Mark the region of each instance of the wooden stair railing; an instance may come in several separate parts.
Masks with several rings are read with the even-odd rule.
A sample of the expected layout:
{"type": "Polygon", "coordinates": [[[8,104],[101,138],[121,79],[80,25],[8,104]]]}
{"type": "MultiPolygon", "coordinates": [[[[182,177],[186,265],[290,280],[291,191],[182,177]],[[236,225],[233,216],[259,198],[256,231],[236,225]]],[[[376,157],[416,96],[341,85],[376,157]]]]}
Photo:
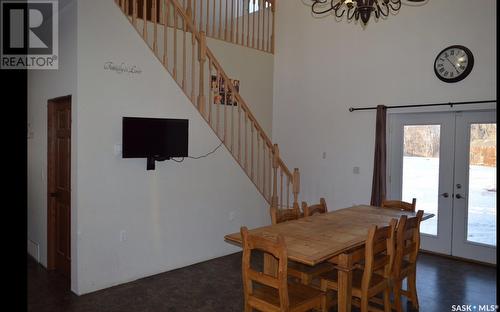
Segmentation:
{"type": "MultiPolygon", "coordinates": [[[[193,19],[194,25],[199,25],[198,31],[204,31],[208,37],[214,38],[267,52],[274,53],[274,40],[275,34],[274,30],[275,22],[275,0],[193,0],[193,19]]],[[[189,0],[182,0],[184,8],[187,8],[189,0]]]]}
{"type": "Polygon", "coordinates": [[[280,157],[277,144],[273,144],[207,45],[205,32],[198,32],[192,17],[194,11],[190,0],[187,0],[186,10],[180,3],[181,0],[163,0],[153,1],[131,0],[114,0],[119,7],[155,55],[226,147],[269,204],[280,208],[298,207],[298,195],[300,191],[300,177],[298,168],[291,172],[280,157]],[[224,104],[214,101],[216,95],[213,91],[213,85],[218,83],[224,88],[224,104]],[[145,14],[146,23],[143,18],[145,14]]]}
{"type": "MultiPolygon", "coordinates": [[[[275,23],[275,0],[177,0],[186,13],[189,8],[193,26],[200,32],[204,32],[207,37],[217,39],[270,53],[274,53],[275,23]]],[[[162,15],[162,8],[161,4],[164,0],[138,0],[139,7],[138,16],[142,16],[142,9],[145,5],[148,8],[155,6],[157,19],[162,15]]],[[[126,0],[122,10],[126,10],[128,15],[132,15],[133,7],[132,0],[126,0]]],[[[148,12],[146,18],[153,23],[154,14],[148,12]]]]}

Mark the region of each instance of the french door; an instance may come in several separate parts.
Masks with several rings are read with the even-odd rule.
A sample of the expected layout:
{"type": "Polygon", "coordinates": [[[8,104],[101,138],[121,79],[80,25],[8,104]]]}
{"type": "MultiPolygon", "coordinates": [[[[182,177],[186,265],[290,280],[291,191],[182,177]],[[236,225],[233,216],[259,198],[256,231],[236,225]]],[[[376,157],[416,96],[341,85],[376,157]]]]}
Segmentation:
{"type": "Polygon", "coordinates": [[[422,222],[421,227],[422,238],[421,243],[422,249],[469,259],[496,264],[496,122],[495,111],[464,111],[460,112],[401,114],[390,114],[389,119],[389,174],[388,197],[400,199],[411,202],[412,198],[417,198],[417,210],[421,209],[428,213],[434,213],[434,217],[422,222]]]}

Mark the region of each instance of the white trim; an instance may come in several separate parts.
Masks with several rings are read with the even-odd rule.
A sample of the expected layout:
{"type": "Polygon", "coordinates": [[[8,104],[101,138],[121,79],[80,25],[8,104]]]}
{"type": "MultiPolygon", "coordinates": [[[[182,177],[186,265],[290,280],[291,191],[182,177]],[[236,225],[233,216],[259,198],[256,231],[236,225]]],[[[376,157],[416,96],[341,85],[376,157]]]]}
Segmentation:
{"type": "Polygon", "coordinates": [[[419,107],[397,108],[391,108],[387,110],[388,114],[395,114],[416,113],[439,112],[445,112],[468,111],[491,110],[496,110],[497,106],[497,103],[479,103],[481,104],[459,105],[454,105],[453,107],[447,106],[439,106],[419,107]]]}
{"type": "Polygon", "coordinates": [[[39,244],[29,239],[27,241],[27,250],[28,254],[32,257],[39,263],[40,263],[40,257],[39,244]]]}

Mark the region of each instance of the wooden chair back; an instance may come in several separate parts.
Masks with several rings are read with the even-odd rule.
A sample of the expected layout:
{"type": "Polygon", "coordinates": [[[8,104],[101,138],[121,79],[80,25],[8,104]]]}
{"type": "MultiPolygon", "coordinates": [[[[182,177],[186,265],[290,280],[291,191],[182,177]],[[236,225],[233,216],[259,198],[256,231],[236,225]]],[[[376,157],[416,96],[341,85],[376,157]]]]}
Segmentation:
{"type": "Polygon", "coordinates": [[[392,264],[394,260],[395,238],[395,233],[397,221],[396,219],[392,219],[388,226],[380,227],[374,226],[370,228],[365,245],[365,259],[364,270],[362,278],[361,289],[366,291],[369,288],[371,279],[374,272],[383,270],[384,274],[384,277],[389,278],[392,270],[392,264]]]}
{"type": "Polygon", "coordinates": [[[320,198],[320,203],[309,206],[308,206],[306,202],[302,201],[302,209],[304,214],[304,218],[315,214],[320,214],[327,213],[328,211],[325,198],[320,198]]]}
{"type": "Polygon", "coordinates": [[[278,235],[276,242],[266,238],[249,234],[247,227],[241,227],[240,231],[242,236],[243,251],[242,266],[242,274],[245,302],[249,302],[256,301],[258,305],[266,306],[266,303],[259,299],[252,296],[253,292],[253,283],[256,282],[274,288],[278,290],[281,310],[288,311],[289,305],[287,278],[287,253],[284,239],[282,235],[278,235]],[[278,272],[276,277],[271,276],[255,270],[250,265],[251,254],[253,250],[259,250],[275,257],[278,263],[278,272]]]}
{"type": "Polygon", "coordinates": [[[412,198],[412,203],[404,202],[406,201],[394,200],[387,200],[383,199],[381,205],[381,207],[386,208],[402,210],[407,211],[415,212],[416,206],[416,198],[412,198]]]}
{"type": "Polygon", "coordinates": [[[413,266],[416,262],[418,253],[420,246],[420,225],[423,214],[423,210],[419,210],[416,216],[408,219],[406,215],[401,216],[397,227],[396,238],[396,248],[393,272],[396,277],[402,271],[403,261],[404,260],[408,261],[413,266]]]}
{"type": "Polygon", "coordinates": [[[301,218],[301,214],[297,204],[297,208],[285,208],[285,209],[272,206],[271,207],[270,209],[271,219],[273,225],[287,221],[294,220],[301,218]]]}

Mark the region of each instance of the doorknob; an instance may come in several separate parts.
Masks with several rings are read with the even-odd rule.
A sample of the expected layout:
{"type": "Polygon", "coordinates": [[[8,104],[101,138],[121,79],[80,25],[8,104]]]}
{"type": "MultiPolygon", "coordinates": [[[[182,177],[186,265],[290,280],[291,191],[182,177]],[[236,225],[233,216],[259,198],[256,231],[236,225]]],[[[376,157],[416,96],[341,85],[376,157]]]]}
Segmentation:
{"type": "Polygon", "coordinates": [[[443,198],[448,198],[449,197],[449,193],[445,192],[446,193],[442,193],[441,196],[445,197],[443,198]]]}
{"type": "Polygon", "coordinates": [[[457,199],[461,199],[464,197],[460,194],[456,194],[455,198],[456,197],[457,199]]]}
{"type": "Polygon", "coordinates": [[[53,192],[49,193],[49,196],[52,197],[57,197],[58,193],[57,191],[55,192],[53,192]]]}

